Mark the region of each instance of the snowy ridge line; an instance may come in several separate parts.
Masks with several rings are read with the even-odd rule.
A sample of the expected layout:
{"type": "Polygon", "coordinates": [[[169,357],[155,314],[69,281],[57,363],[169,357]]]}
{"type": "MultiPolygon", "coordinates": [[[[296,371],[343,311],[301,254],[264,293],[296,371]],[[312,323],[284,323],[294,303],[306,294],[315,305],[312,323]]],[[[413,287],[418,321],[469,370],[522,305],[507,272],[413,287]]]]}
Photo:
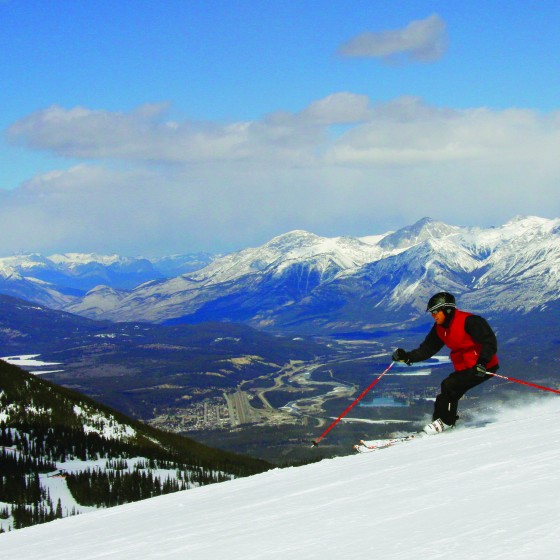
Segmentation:
{"type": "MultiPolygon", "coordinates": [[[[305,315],[325,301],[367,299],[376,307],[400,313],[405,317],[424,310],[417,296],[419,292],[450,291],[460,297],[460,305],[473,311],[490,310],[495,313],[523,313],[557,304],[560,287],[560,219],[547,219],[529,216],[515,218],[501,226],[486,228],[452,226],[427,218],[397,231],[378,236],[359,238],[343,237],[323,238],[309,232],[298,230],[279,235],[261,246],[194,262],[189,270],[181,266],[159,272],[146,260],[109,264],[94,262],[85,264],[80,278],[50,261],[55,270],[45,274],[45,258],[39,255],[22,257],[0,258],[0,276],[5,276],[4,293],[27,299],[46,306],[96,319],[161,322],[186,316],[196,317],[205,308],[212,310],[212,319],[244,322],[256,326],[273,324],[277,327],[291,325],[295,315],[309,322],[315,314],[305,315]],[[219,303],[223,296],[256,301],[240,315],[234,307],[222,308],[219,303]],[[290,297],[278,298],[278,288],[287,284],[292,288],[290,297]],[[77,281],[81,295],[71,295],[63,288],[77,281]],[[97,272],[93,278],[88,268],[94,265],[97,272]],[[370,286],[379,286],[372,295],[370,286]]],[[[356,318],[352,312],[333,311],[326,314],[325,322],[355,323],[356,318]]],[[[364,324],[379,324],[384,319],[374,308],[364,324]]]]}

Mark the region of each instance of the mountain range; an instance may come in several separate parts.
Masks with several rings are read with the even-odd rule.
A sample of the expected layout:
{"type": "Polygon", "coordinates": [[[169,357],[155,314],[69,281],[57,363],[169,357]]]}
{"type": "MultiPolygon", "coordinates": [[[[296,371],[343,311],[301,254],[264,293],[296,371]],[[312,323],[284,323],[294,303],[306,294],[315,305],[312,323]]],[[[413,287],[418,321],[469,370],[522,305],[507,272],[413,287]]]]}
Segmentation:
{"type": "MultiPolygon", "coordinates": [[[[558,303],[560,291],[560,220],[535,217],[517,217],[501,226],[489,228],[453,226],[428,218],[394,232],[358,238],[348,237],[325,238],[306,231],[296,230],[279,236],[260,246],[221,256],[204,255],[188,261],[192,270],[170,277],[180,266],[162,267],[171,260],[161,259],[159,269],[145,259],[104,258],[88,259],[74,254],[71,265],[69,257],[51,257],[47,262],[38,256],[0,259],[0,292],[87,317],[115,321],[144,321],[156,323],[197,323],[207,321],[241,322],[260,329],[314,333],[332,333],[357,330],[366,331],[388,324],[412,324],[422,319],[427,299],[435,292],[443,290],[453,292],[463,308],[487,314],[525,314],[534,310],[540,311],[558,303]],[[76,289],[91,288],[85,293],[76,293],[76,289]]],[[[175,261],[186,267],[185,258],[175,261]]]]}
{"type": "Polygon", "coordinates": [[[98,285],[109,285],[116,289],[131,289],[147,281],[174,277],[206,266],[216,257],[207,253],[196,253],[180,255],[174,255],[150,259],[142,257],[125,257],[117,255],[101,255],[94,253],[68,253],[45,256],[35,253],[29,253],[0,258],[0,277],[1,293],[32,300],[44,304],[53,303],[62,308],[98,285]]]}

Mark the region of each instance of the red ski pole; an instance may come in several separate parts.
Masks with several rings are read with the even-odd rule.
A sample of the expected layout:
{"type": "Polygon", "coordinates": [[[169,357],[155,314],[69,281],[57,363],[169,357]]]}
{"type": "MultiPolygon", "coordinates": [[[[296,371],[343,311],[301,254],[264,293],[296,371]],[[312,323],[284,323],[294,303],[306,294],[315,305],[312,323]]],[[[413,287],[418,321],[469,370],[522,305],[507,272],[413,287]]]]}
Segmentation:
{"type": "Polygon", "coordinates": [[[395,364],[394,360],[362,393],[352,402],[336,420],[332,422],[324,432],[316,439],[312,443],[312,447],[316,447],[323,438],[339,423],[342,418],[346,416],[351,409],[377,384],[380,380],[391,368],[395,364]]]}
{"type": "Polygon", "coordinates": [[[488,371],[487,373],[490,375],[521,384],[536,388],[542,390],[556,393],[560,395],[560,390],[553,389],[548,387],[536,384],[518,379],[511,377],[509,377],[488,371]]]}

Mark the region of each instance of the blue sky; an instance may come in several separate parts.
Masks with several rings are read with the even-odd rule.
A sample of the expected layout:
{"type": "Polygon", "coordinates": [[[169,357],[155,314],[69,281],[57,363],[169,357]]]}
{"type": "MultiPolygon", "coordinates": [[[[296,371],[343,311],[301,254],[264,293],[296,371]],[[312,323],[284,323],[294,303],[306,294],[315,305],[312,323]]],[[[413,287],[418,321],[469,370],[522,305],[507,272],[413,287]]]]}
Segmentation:
{"type": "Polygon", "coordinates": [[[559,216],[560,142],[560,4],[556,1],[400,1],[396,0],[271,2],[261,1],[4,0],[0,2],[0,105],[0,218],[7,233],[0,242],[0,253],[89,251],[155,255],[203,250],[219,253],[256,245],[290,229],[305,229],[324,236],[375,234],[402,227],[427,215],[455,225],[492,226],[521,214],[559,216]]]}

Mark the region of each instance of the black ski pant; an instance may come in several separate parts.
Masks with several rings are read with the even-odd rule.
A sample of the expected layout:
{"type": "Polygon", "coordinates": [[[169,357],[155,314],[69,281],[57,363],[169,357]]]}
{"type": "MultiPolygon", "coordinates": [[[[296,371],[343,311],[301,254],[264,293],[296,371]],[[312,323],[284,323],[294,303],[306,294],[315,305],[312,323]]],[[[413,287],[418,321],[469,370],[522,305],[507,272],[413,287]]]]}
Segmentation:
{"type": "MultiPolygon", "coordinates": [[[[441,384],[441,392],[436,397],[433,415],[433,421],[439,418],[446,424],[451,425],[455,425],[457,417],[458,402],[467,391],[484,382],[491,378],[491,375],[477,376],[473,367],[462,371],[455,371],[445,378],[441,384]]],[[[492,368],[493,373],[498,368],[492,368]]]]}

